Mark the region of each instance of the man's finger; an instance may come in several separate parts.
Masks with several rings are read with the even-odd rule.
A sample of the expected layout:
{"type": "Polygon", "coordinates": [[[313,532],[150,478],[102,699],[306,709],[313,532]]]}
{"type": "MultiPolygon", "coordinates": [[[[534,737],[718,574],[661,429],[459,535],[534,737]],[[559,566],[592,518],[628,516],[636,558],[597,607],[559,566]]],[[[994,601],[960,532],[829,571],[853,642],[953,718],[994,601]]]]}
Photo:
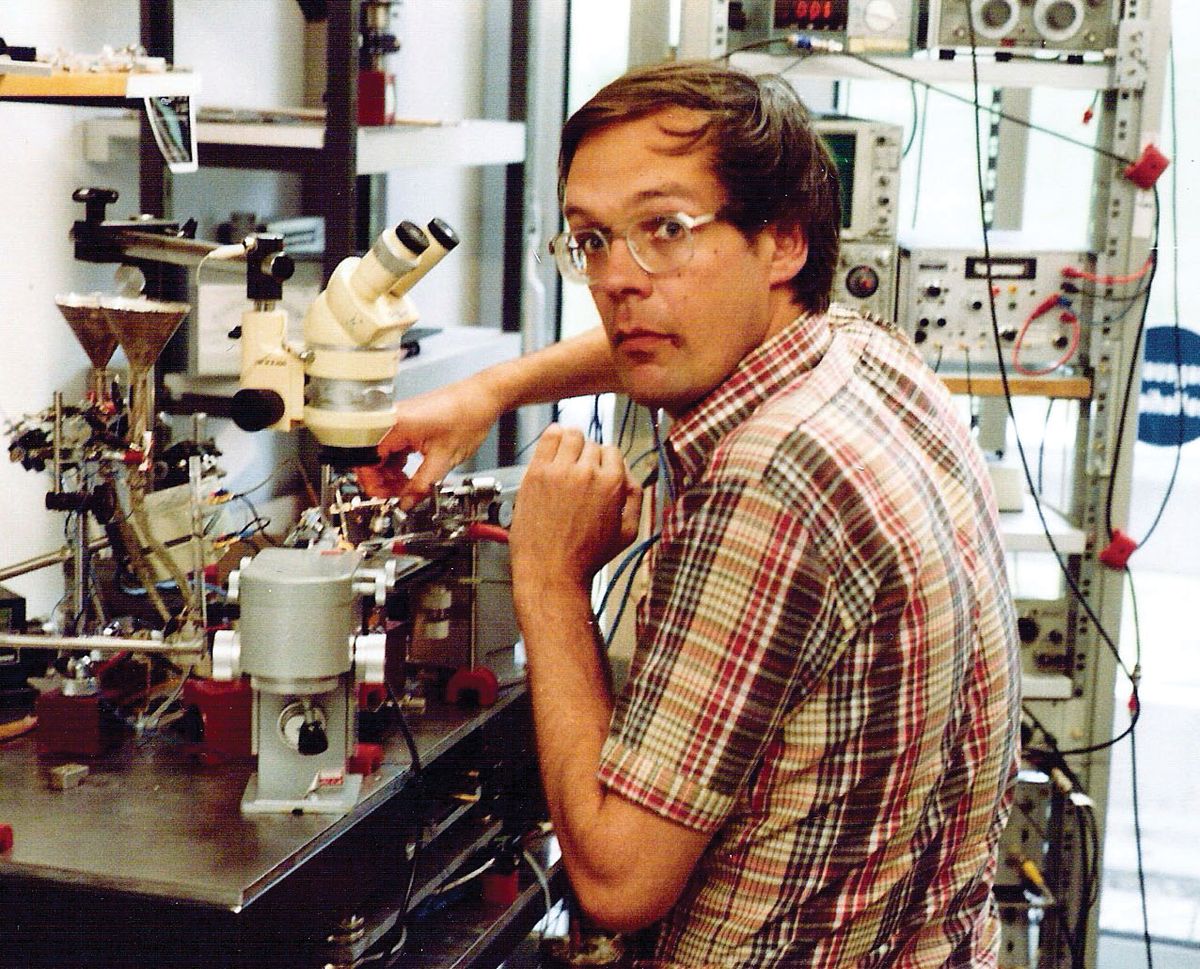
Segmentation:
{"type": "Polygon", "coordinates": [[[435,452],[423,455],[421,461],[404,490],[404,500],[415,503],[429,494],[436,482],[444,478],[454,465],[453,460],[435,452]]]}
{"type": "Polygon", "coordinates": [[[559,424],[552,423],[545,428],[539,438],[531,460],[532,463],[542,463],[552,461],[557,454],[561,441],[563,428],[559,424]]]}

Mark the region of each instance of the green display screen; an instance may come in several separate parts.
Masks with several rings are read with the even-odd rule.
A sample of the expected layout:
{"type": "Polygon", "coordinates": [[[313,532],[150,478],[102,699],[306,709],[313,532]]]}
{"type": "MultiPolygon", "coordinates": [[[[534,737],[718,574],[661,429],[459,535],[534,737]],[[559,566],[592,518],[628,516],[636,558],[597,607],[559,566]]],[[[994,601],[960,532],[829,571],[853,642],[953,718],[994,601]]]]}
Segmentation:
{"type": "Polygon", "coordinates": [[[857,145],[857,136],[853,133],[825,133],[823,137],[837,168],[840,186],[842,229],[849,229],[852,223],[853,211],[853,187],[857,145]]]}

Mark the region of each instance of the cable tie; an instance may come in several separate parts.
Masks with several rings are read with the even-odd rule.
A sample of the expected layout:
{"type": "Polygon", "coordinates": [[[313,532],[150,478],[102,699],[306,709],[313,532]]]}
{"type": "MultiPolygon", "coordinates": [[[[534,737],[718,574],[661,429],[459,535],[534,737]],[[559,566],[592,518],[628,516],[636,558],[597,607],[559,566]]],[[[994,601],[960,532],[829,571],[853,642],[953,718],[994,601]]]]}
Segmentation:
{"type": "Polygon", "coordinates": [[[1124,570],[1127,566],[1129,558],[1138,547],[1138,543],[1130,536],[1120,530],[1114,530],[1109,545],[1099,553],[1098,559],[1108,567],[1115,570],[1124,570]]]}
{"type": "Polygon", "coordinates": [[[1171,161],[1153,144],[1148,144],[1136,161],[1125,168],[1123,173],[1126,178],[1142,189],[1148,189],[1152,188],[1169,165],[1171,161]]]}

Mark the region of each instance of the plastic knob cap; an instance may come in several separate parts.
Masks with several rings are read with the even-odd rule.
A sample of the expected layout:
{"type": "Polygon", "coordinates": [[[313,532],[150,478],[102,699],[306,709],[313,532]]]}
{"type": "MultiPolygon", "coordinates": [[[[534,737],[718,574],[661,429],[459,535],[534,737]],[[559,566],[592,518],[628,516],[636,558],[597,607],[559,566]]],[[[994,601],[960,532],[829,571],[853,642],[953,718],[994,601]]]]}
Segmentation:
{"type": "Polygon", "coordinates": [[[299,729],[297,743],[297,749],[300,754],[308,756],[317,755],[325,752],[329,745],[327,735],[323,725],[317,721],[310,721],[302,724],[299,729]]]}

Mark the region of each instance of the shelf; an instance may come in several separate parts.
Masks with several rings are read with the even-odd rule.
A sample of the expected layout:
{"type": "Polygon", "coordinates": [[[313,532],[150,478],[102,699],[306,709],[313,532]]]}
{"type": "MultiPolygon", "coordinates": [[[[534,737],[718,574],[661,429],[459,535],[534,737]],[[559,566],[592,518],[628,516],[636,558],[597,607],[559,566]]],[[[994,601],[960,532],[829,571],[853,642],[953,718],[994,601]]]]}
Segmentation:
{"type": "MultiPolygon", "coordinates": [[[[0,99],[15,99],[32,101],[109,104],[150,97],[178,97],[195,95],[200,89],[199,75],[184,72],[146,73],[112,72],[102,73],[72,73],[60,71],[42,75],[5,73],[0,74],[0,99]]],[[[136,119],[130,119],[133,137],[137,137],[138,127],[136,119]]]]}
{"type": "Polygon", "coordinates": [[[1045,505],[1041,505],[1046,521],[1045,529],[1030,494],[1025,494],[1023,510],[1000,513],[1000,528],[1005,550],[1009,552],[1048,552],[1052,550],[1046,533],[1047,527],[1059,554],[1080,554],[1085,552],[1087,537],[1082,530],[1074,526],[1060,513],[1045,505]]]}
{"type": "MultiPolygon", "coordinates": [[[[845,55],[821,54],[808,56],[799,61],[795,53],[781,55],[747,52],[730,56],[733,64],[755,74],[784,72],[808,79],[851,80],[912,80],[934,86],[972,83],[972,69],[970,55],[963,52],[950,61],[924,55],[864,58],[845,55]]],[[[1014,88],[1048,87],[1066,89],[1093,90],[1114,87],[1112,64],[1099,62],[1076,64],[1031,58],[1014,58],[1007,62],[980,55],[978,62],[979,83],[1014,88]]]]}
{"type": "MultiPolygon", "coordinates": [[[[1090,378],[1081,376],[1043,377],[1028,377],[1010,374],[1007,379],[1008,393],[1013,396],[1034,396],[1048,398],[1089,400],[1092,395],[1092,382],[1090,378]]],[[[943,373],[938,374],[952,394],[969,394],[973,396],[996,397],[1005,396],[1004,384],[998,374],[972,374],[969,379],[964,373],[943,373]]]]}
{"type": "MultiPolygon", "coordinates": [[[[357,134],[358,175],[380,174],[397,169],[442,166],[480,166],[521,163],[525,157],[525,127],[523,123],[486,120],[465,120],[456,122],[415,122],[376,127],[359,127],[357,134]]],[[[318,151],[324,147],[325,127],[319,122],[279,120],[275,121],[200,121],[195,128],[201,151],[208,147],[259,149],[318,151]]],[[[135,140],[139,130],[136,117],[91,119],[85,123],[85,158],[92,163],[109,162],[113,141],[135,140]]]]}
{"type": "MultiPolygon", "coordinates": [[[[453,326],[419,340],[420,352],[399,362],[395,383],[395,400],[402,400],[436,389],[455,380],[470,376],[487,367],[518,356],[521,348],[520,335],[483,326],[453,326]]],[[[171,413],[191,413],[201,409],[214,416],[222,416],[240,385],[237,379],[222,377],[214,378],[192,377],[172,372],[164,377],[170,398],[161,405],[171,413]]]]}

